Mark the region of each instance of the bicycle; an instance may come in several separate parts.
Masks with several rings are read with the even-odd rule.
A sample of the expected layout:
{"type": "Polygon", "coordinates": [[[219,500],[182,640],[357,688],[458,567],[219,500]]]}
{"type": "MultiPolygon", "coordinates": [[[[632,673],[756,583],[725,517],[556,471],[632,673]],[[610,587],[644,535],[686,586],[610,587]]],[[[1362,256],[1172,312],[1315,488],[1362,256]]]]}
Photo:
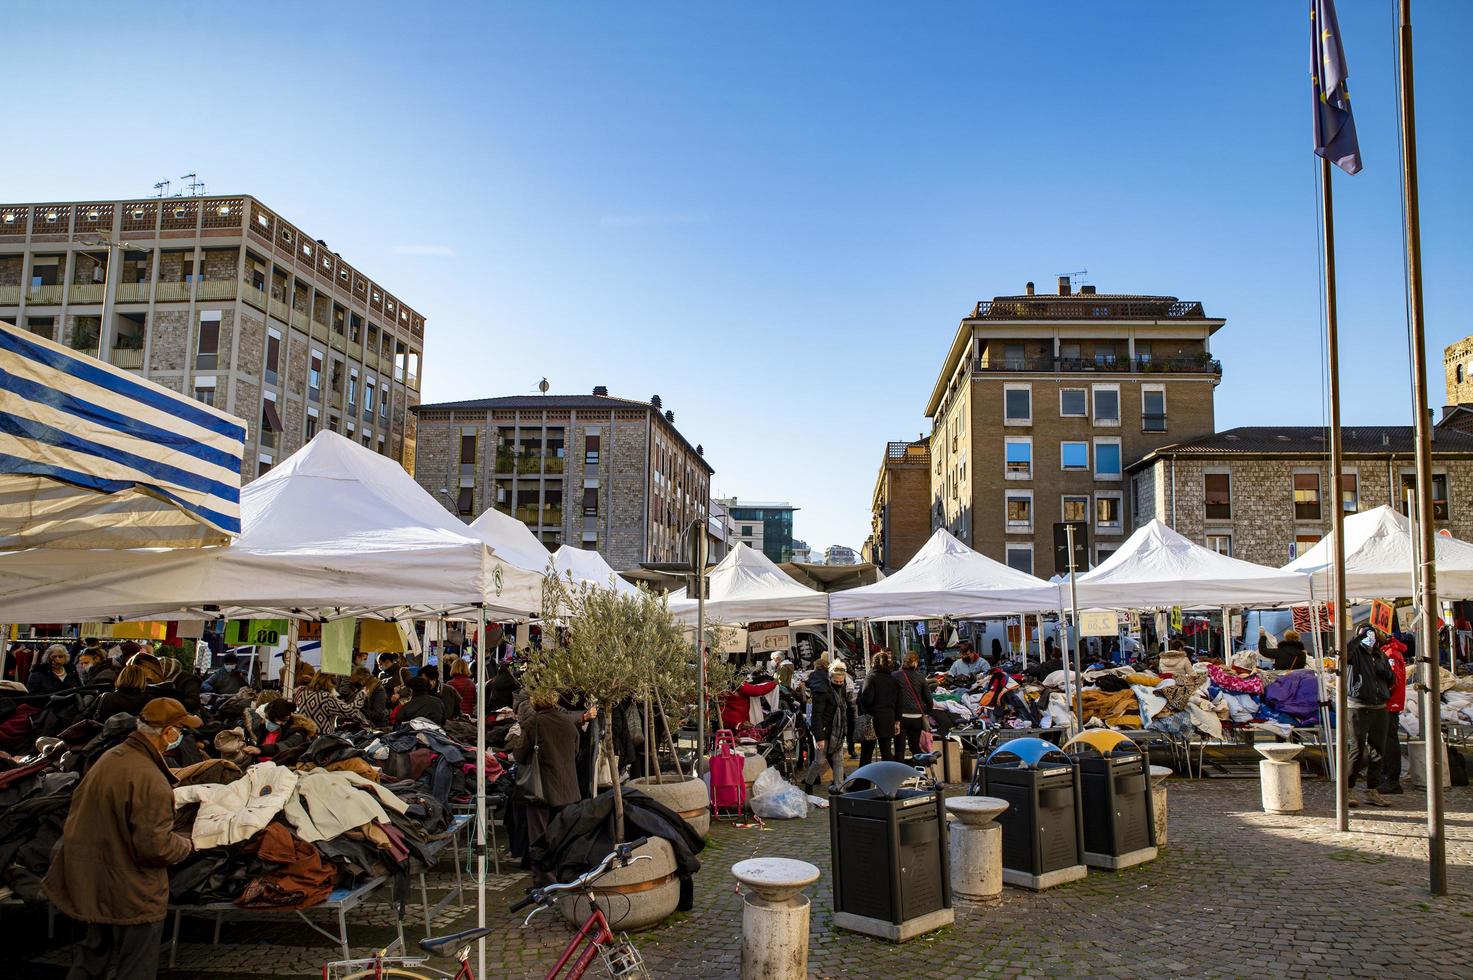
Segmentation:
{"type": "MultiPolygon", "coordinates": [[[[642,860],[654,860],[648,855],[632,856],[632,852],[648,841],[647,836],[618,846],[594,868],[571,882],[530,889],[529,894],[508,909],[514,913],[536,903],[537,907],[524,919],[523,928],[538,914],[552,907],[558,895],[580,891],[590,902],[590,915],[570,941],[555,965],[546,975],[546,980],[580,980],[596,959],[600,959],[611,978],[650,978],[641,955],[624,933],[616,937],[594,896],[592,884],[616,866],[623,867],[642,860]]],[[[387,950],[381,950],[372,958],[325,963],[322,975],[324,980],[477,980],[469,962],[474,942],[492,931],[488,928],[476,928],[458,933],[421,940],[418,945],[428,954],[438,956],[454,955],[460,967],[452,974],[427,965],[427,957],[386,957],[387,950]]]]}

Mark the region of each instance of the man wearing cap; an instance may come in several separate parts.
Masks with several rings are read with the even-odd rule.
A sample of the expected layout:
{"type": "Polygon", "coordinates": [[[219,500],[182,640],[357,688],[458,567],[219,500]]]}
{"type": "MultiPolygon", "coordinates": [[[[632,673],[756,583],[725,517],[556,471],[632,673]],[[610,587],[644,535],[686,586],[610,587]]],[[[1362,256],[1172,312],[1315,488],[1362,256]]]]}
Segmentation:
{"type": "Polygon", "coordinates": [[[89,926],[84,940],[75,948],[68,980],[105,977],[154,978],[168,901],[168,867],[186,858],[192,851],[190,837],[174,833],[173,777],[161,754],[180,742],[185,728],[198,728],[202,722],[174,698],[158,698],[142,708],[135,730],[126,740],[103,754],[77,787],[62,834],[43,885],[44,893],[61,912],[89,926]]]}

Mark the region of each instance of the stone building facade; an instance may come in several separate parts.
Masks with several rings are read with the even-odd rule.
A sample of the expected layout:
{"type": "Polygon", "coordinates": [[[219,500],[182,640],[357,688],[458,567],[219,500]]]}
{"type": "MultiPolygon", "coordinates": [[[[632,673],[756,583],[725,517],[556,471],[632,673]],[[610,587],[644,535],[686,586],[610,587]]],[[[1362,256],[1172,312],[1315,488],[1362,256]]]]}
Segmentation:
{"type": "Polygon", "coordinates": [[[1473,405],[1473,335],[1457,341],[1444,348],[1444,356],[1446,403],[1451,406],[1464,405],[1473,405]]]}
{"type": "Polygon", "coordinates": [[[419,399],[425,319],[328,247],[249,196],[200,197],[0,206],[0,318],[238,415],[249,424],[241,477],[247,481],[269,470],[322,428],[336,431],[413,469],[415,421],[409,410],[419,399]]]}
{"type": "Polygon", "coordinates": [[[862,552],[863,559],[879,566],[887,574],[900,570],[925,543],[932,532],[930,500],[931,460],[930,441],[924,437],[912,442],[897,441],[888,443],[879,471],[872,497],[871,533],[862,552]]]}
{"type": "Polygon", "coordinates": [[[565,542],[599,552],[617,570],[632,570],[643,563],[685,561],[682,533],[695,521],[708,521],[711,468],[701,446],[693,446],[676,430],[674,412],[664,411],[658,395],[647,402],[611,397],[602,386],[589,395],[510,396],[417,406],[416,481],[447,508],[469,522],[492,506],[521,520],[551,551],[565,542]]]}
{"type": "MultiPolygon", "coordinates": [[[[1329,532],[1334,495],[1329,472],[1326,430],[1309,427],[1244,427],[1155,449],[1129,468],[1130,504],[1135,525],[1159,518],[1190,539],[1238,558],[1277,568],[1302,553],[1329,532]]],[[[1405,492],[1414,482],[1414,441],[1412,427],[1343,427],[1344,466],[1341,500],[1347,514],[1383,505],[1396,506],[1406,514],[1405,492]]],[[[1438,527],[1467,540],[1473,533],[1473,434],[1439,426],[1433,443],[1434,513],[1438,527]]]]}
{"type": "Polygon", "coordinates": [[[1214,427],[1213,395],[1222,370],[1210,353],[1210,336],[1226,322],[1206,315],[1201,304],[1165,296],[1101,294],[1088,285],[1075,293],[1067,277],[1060,277],[1057,295],[1037,294],[1030,282],[1025,293],[981,302],[961,321],[925,411],[931,421],[930,528],[945,527],[975,550],[1044,579],[1062,570],[1054,546],[1056,526],[1069,522],[1086,524],[1091,562],[1098,562],[1113,551],[1133,529],[1126,506],[1125,467],[1161,445],[1210,433],[1214,427]]]}

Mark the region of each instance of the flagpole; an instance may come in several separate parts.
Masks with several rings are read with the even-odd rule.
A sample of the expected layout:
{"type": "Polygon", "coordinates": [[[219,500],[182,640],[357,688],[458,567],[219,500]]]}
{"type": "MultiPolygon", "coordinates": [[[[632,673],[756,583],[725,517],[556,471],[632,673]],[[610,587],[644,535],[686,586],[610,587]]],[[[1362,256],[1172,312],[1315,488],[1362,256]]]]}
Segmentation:
{"type": "Polygon", "coordinates": [[[1405,226],[1408,326],[1411,336],[1413,408],[1415,414],[1417,511],[1420,536],[1422,613],[1419,629],[1419,660],[1422,665],[1426,755],[1429,888],[1433,895],[1447,894],[1442,775],[1444,761],[1440,725],[1440,667],[1435,560],[1435,528],[1432,502],[1431,425],[1428,411],[1424,314],[1422,288],[1410,0],[1398,0],[1398,84],[1405,226]]]}
{"type": "Polygon", "coordinates": [[[1338,831],[1349,831],[1349,804],[1346,669],[1345,611],[1347,607],[1344,556],[1344,514],[1342,481],[1343,459],[1341,434],[1337,299],[1331,164],[1327,156],[1319,159],[1326,319],[1326,352],[1328,368],[1330,482],[1334,489],[1331,510],[1333,605],[1331,615],[1334,645],[1337,655],[1335,710],[1335,738],[1336,818],[1338,831]]]}

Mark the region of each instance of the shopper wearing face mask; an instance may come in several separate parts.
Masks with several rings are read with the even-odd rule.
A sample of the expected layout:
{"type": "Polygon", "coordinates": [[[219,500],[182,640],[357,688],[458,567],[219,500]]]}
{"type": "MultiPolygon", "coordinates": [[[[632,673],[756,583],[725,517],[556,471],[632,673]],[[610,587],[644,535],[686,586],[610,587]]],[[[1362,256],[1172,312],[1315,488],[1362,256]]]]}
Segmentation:
{"type": "Polygon", "coordinates": [[[1387,727],[1392,721],[1386,708],[1394,678],[1393,670],[1377,639],[1375,630],[1368,628],[1348,646],[1346,666],[1346,690],[1349,740],[1348,785],[1352,790],[1363,772],[1366,788],[1361,801],[1347,800],[1352,808],[1361,802],[1378,807],[1391,806],[1377,791],[1383,780],[1384,755],[1383,751],[1387,727]]]}
{"type": "Polygon", "coordinates": [[[168,867],[183,860],[193,851],[189,837],[174,832],[173,779],[162,754],[180,743],[185,728],[197,728],[202,722],[172,698],[152,700],[142,711],[135,730],[120,744],[102,754],[78,786],[42,890],[61,912],[88,925],[84,940],[74,948],[70,978],[117,977],[154,978],[168,902],[168,867]]]}

